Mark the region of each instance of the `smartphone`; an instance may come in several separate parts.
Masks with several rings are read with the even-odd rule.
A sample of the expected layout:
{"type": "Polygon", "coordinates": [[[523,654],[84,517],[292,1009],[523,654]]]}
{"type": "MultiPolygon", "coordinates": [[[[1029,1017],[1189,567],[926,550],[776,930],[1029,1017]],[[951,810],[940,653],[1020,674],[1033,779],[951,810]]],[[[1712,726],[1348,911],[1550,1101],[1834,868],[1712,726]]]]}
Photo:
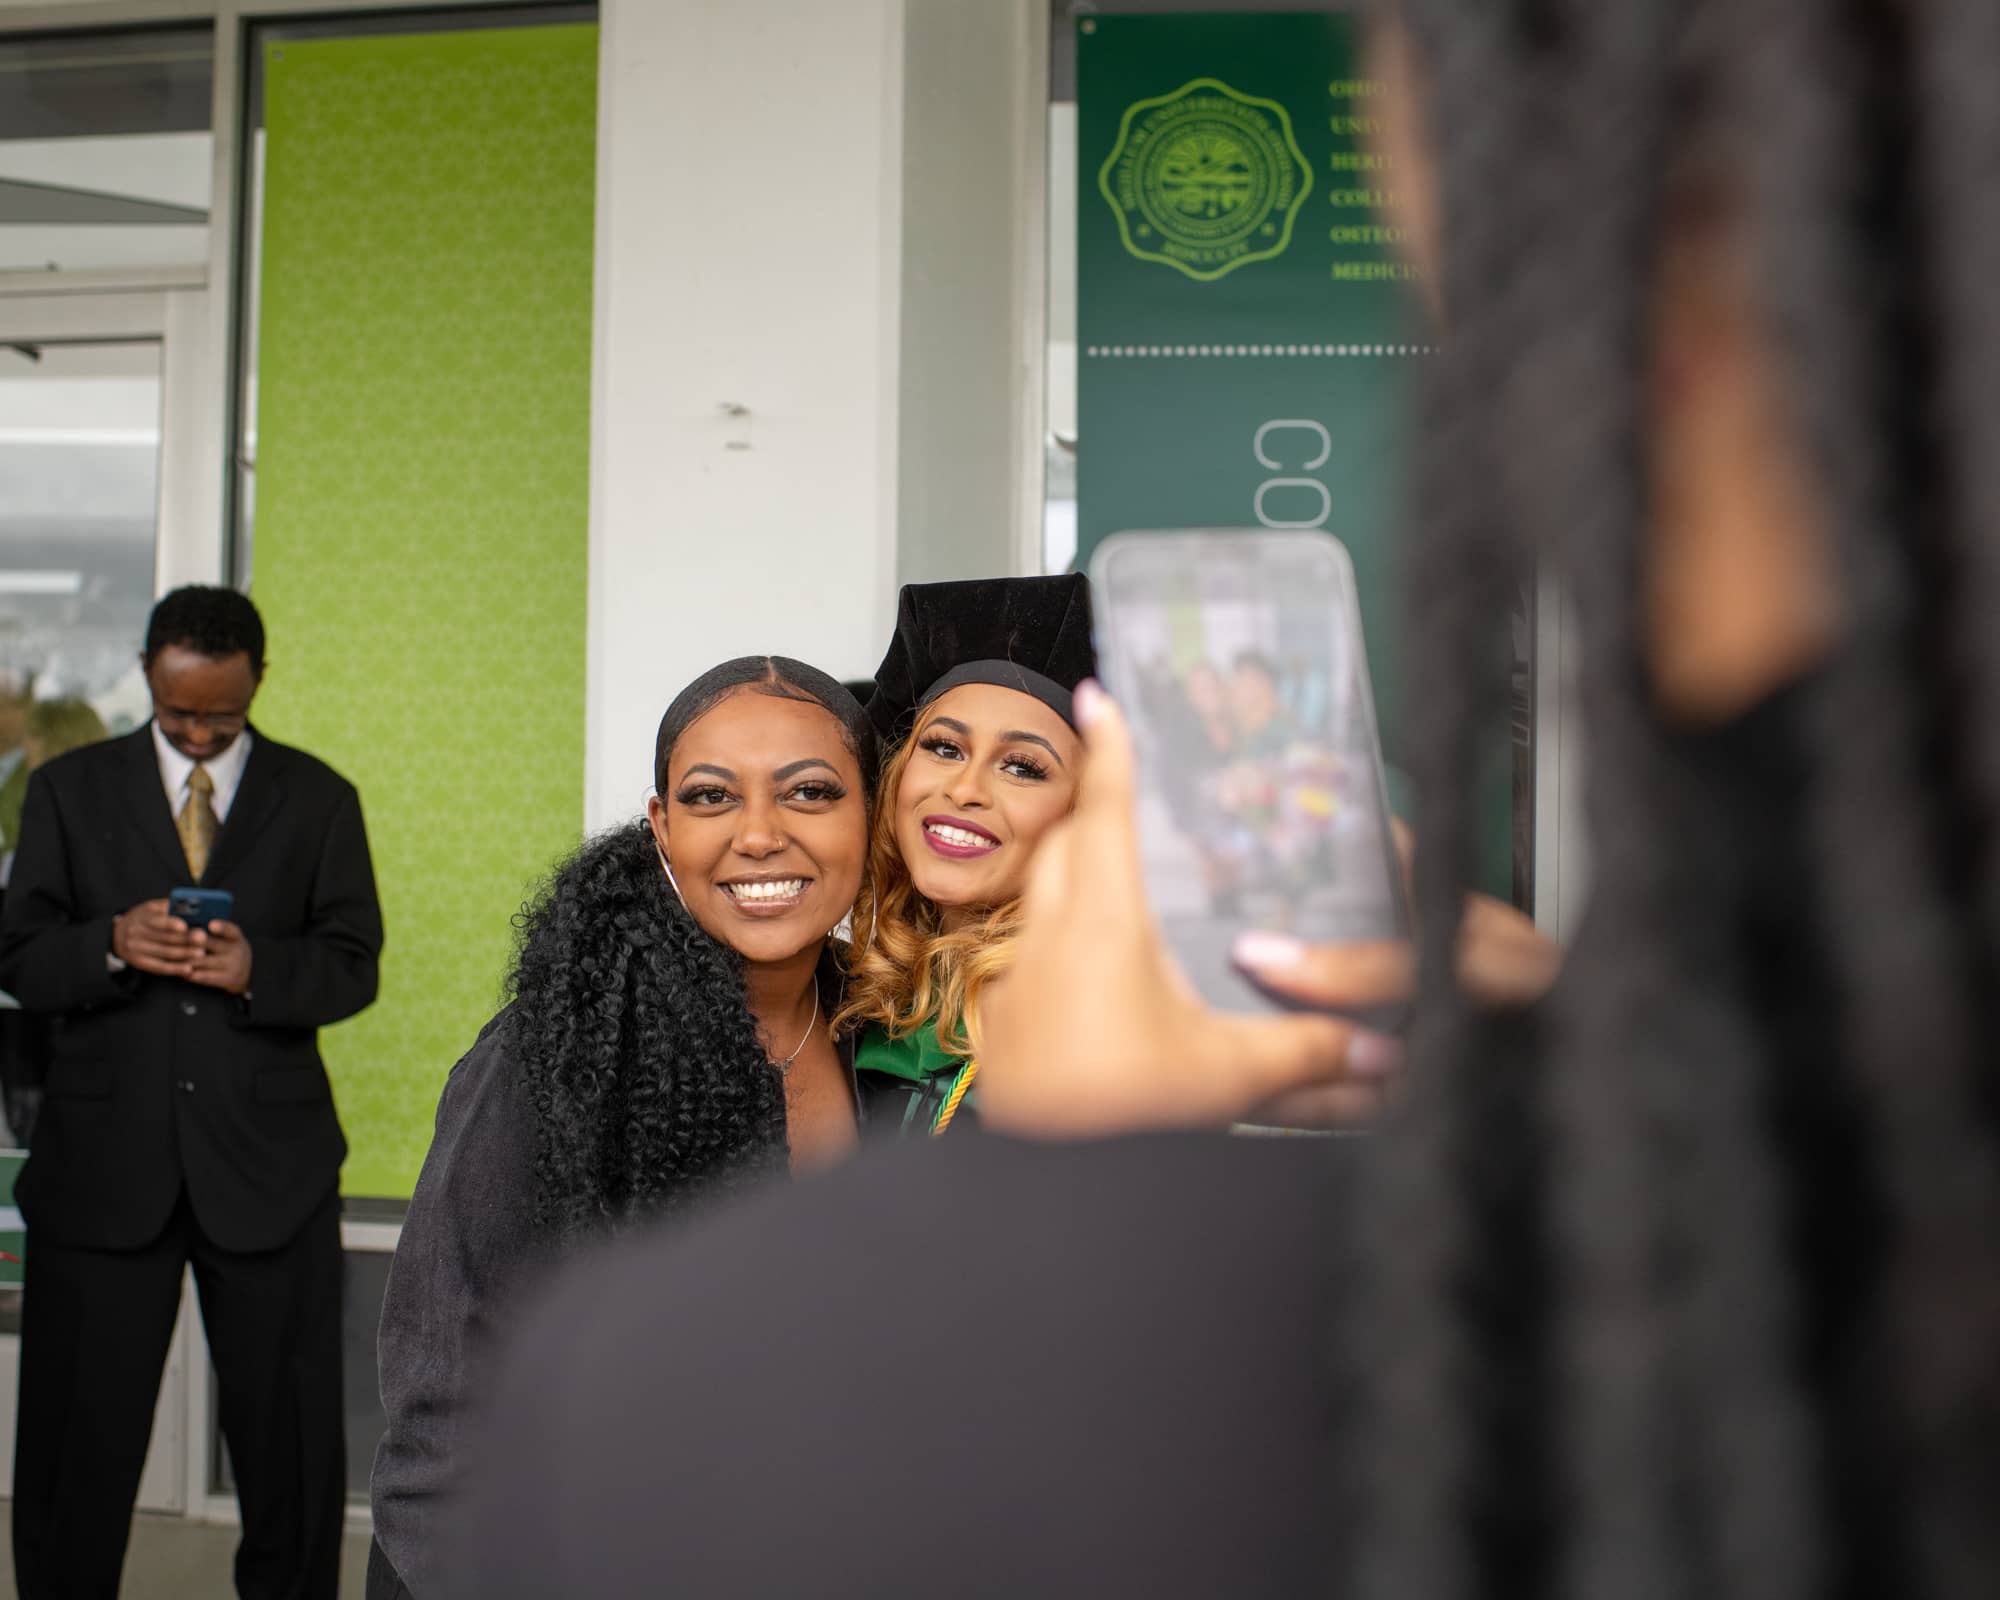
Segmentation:
{"type": "Polygon", "coordinates": [[[182,887],[171,890],[168,899],[169,914],[185,923],[190,930],[207,927],[211,921],[229,921],[233,919],[233,894],[229,890],[192,887],[182,887]]]}
{"type": "MultiPolygon", "coordinates": [[[[1248,1013],[1286,1008],[1235,968],[1230,951],[1239,933],[1265,929],[1315,943],[1406,937],[1411,924],[1394,841],[1352,563],[1344,547],[1329,533],[1256,530],[1118,533],[1097,548],[1090,565],[1100,673],[1131,724],[1140,766],[1139,825],[1146,883],[1154,914],[1193,985],[1215,1007],[1248,1013]]],[[[1377,1028],[1401,1020],[1400,1009],[1363,1018],[1377,1028]]]]}

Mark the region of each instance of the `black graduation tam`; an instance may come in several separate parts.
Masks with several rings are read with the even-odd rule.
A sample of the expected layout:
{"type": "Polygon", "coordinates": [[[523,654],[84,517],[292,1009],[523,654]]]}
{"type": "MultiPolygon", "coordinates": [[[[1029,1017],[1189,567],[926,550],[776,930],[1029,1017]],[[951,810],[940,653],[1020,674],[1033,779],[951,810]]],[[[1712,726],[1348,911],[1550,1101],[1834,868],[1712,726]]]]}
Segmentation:
{"type": "Polygon", "coordinates": [[[1073,690],[1095,671],[1088,579],[1080,574],[905,585],[901,591],[895,636],[878,670],[867,709],[886,745],[896,743],[908,732],[917,710],[948,690],[968,684],[992,684],[1028,693],[1074,725],[1073,690]]]}

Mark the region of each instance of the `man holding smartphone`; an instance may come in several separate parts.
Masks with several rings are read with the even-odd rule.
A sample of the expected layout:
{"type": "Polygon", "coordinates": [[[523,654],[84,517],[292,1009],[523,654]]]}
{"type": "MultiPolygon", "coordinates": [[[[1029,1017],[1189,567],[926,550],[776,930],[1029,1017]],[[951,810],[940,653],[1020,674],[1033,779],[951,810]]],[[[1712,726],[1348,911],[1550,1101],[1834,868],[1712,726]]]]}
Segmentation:
{"type": "Polygon", "coordinates": [[[218,1382],[220,1419],[238,1485],[243,1527],[235,1574],[241,1596],[333,1600],[345,1499],[338,1175],[345,1148],[315,1034],[374,1000],[383,927],[357,791],[327,765],[255,733],[247,718],[264,670],[264,627],[251,601],[229,589],[193,587],[167,594],[153,610],[142,656],[155,714],[146,728],[52,761],[32,777],[0,932],[0,986],[54,1021],[44,1108],[16,1196],[28,1225],[13,1507],[14,1566],[21,1595],[115,1596],[185,1267],[192,1267],[218,1382]]]}

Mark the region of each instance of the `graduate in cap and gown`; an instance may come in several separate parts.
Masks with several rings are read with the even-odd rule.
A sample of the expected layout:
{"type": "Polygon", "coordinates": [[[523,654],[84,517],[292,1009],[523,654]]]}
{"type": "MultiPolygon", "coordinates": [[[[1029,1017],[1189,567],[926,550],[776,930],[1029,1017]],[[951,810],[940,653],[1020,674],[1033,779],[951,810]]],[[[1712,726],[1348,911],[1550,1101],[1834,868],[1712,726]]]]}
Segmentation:
{"type": "Polygon", "coordinates": [[[1073,807],[1083,750],[1074,723],[1073,690],[1094,670],[1088,581],[1078,575],[905,585],[895,635],[878,671],[867,709],[886,750],[866,874],[851,925],[849,990],[835,1032],[859,1028],[855,1060],[872,1130],[907,1136],[937,1135],[975,1118],[980,995],[1008,969],[1030,860],[1041,838],[1073,807]]]}

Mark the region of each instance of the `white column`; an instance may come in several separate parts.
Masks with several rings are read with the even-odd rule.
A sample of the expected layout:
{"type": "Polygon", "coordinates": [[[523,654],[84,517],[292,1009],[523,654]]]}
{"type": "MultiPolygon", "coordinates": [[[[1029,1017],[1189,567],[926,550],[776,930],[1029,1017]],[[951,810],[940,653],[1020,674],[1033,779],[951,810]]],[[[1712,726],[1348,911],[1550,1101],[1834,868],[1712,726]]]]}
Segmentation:
{"type": "Polygon", "coordinates": [[[586,819],[593,829],[638,812],[650,787],[654,726],[673,694],[702,669],[741,653],[790,653],[845,678],[871,674],[894,615],[904,12],[901,0],[674,0],[604,0],[601,42],[586,819]]]}
{"type": "Polygon", "coordinates": [[[791,653],[842,677],[870,676],[887,638],[898,583],[1038,570],[1044,401],[1047,0],[602,0],[586,816],[592,829],[637,812],[649,788],[653,730],[670,697],[700,670],[739,653],[791,653]]]}

